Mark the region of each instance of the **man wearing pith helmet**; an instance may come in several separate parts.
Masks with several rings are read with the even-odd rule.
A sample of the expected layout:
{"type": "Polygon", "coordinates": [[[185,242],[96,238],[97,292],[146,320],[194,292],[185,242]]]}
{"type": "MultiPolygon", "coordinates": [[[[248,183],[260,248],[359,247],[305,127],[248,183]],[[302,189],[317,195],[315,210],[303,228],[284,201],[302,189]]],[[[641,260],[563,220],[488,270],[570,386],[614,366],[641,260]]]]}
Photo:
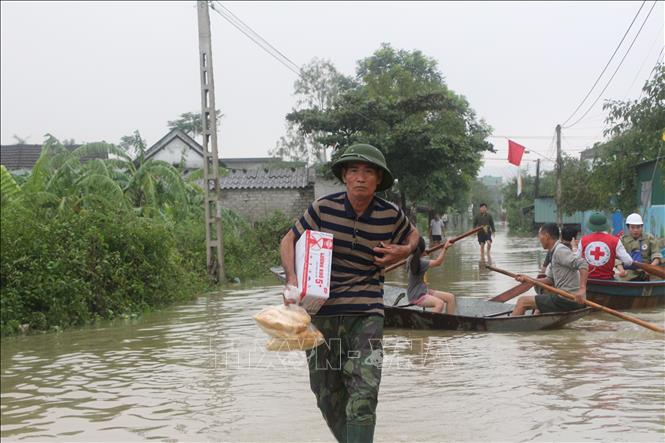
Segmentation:
{"type": "MultiPolygon", "coordinates": [[[[642,263],[650,263],[654,265],[659,265],[662,260],[662,256],[660,252],[655,238],[652,235],[643,233],[643,221],[641,215],[634,212],[627,217],[626,222],[628,232],[620,239],[626,250],[631,256],[633,260],[642,263]]],[[[622,279],[625,280],[635,280],[642,281],[649,280],[649,276],[643,271],[632,266],[626,267],[627,273],[622,279]]]]}
{"type": "Polygon", "coordinates": [[[312,322],[324,335],[327,342],[307,353],[311,389],[315,394],[318,406],[328,426],[336,439],[341,442],[371,442],[373,438],[383,355],[381,340],[383,336],[383,287],[385,267],[408,257],[417,246],[419,234],[400,208],[374,194],[392,187],[394,179],[380,150],[368,144],[354,144],[346,149],[332,164],[332,171],[345,185],[346,191],[325,196],[313,202],[281,241],[280,253],[287,280],[285,299],[287,303],[295,302],[290,287],[297,286],[294,258],[294,244],[306,229],[331,233],[334,237],[330,297],[312,318],[312,322]]]}

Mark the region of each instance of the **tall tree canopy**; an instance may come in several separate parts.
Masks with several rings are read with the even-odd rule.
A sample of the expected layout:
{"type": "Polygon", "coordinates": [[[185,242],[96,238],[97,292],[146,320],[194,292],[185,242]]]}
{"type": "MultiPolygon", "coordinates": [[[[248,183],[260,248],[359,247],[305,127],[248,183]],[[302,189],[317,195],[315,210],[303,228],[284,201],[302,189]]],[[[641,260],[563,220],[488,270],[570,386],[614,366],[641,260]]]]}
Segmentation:
{"type": "Polygon", "coordinates": [[[397,186],[404,206],[407,199],[416,204],[424,204],[437,207],[447,207],[455,201],[456,194],[467,189],[479,168],[483,151],[492,151],[492,146],[484,140],[492,131],[482,120],[478,121],[467,100],[449,89],[435,61],[418,51],[395,50],[388,44],[383,44],[373,55],[358,62],[355,82],[347,84],[348,88],[339,94],[325,110],[313,105],[287,114],[287,120],[296,124],[300,133],[313,135],[318,143],[335,149],[335,157],[354,142],[367,142],[382,150],[398,182],[397,186]]]}
{"type": "MultiPolygon", "coordinates": [[[[353,87],[353,80],[339,73],[332,63],[328,60],[315,58],[302,68],[300,77],[294,83],[294,95],[296,99],[296,105],[293,110],[294,112],[300,109],[317,109],[322,112],[329,109],[340,94],[353,87]]],[[[314,131],[307,133],[298,130],[298,126],[295,122],[287,121],[286,134],[279,139],[274,149],[270,151],[271,155],[287,160],[298,161],[304,161],[310,164],[327,161],[326,146],[316,140],[321,135],[320,131],[314,131]]]]}

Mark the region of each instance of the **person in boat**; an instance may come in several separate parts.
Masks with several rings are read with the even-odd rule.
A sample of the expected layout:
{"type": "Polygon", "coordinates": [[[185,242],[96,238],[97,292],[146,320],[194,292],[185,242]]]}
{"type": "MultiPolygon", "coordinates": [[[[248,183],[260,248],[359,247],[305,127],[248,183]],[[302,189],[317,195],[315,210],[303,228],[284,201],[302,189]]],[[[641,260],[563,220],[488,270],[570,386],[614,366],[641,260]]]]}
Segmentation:
{"type": "Polygon", "coordinates": [[[443,230],[445,225],[443,221],[440,217],[438,213],[436,213],[434,218],[430,222],[429,228],[429,232],[430,240],[434,246],[440,244],[442,240],[443,230]]]}
{"type": "Polygon", "coordinates": [[[280,245],[280,254],[286,277],[285,303],[294,303],[292,287],[298,284],[295,269],[295,242],[308,229],[330,233],[334,235],[333,244],[330,297],[312,318],[312,323],[325,336],[325,343],[307,352],[310,384],[320,410],[334,437],[341,442],[369,442],[373,440],[383,355],[382,344],[384,317],[383,292],[384,268],[406,258],[416,249],[420,236],[399,207],[376,196],[374,192],[388,190],[395,181],[380,150],[368,144],[353,144],[332,165],[332,173],[344,183],[346,191],[324,196],[313,202],[283,238],[280,245]]]}
{"type": "Polygon", "coordinates": [[[434,290],[428,287],[427,276],[427,271],[432,268],[440,266],[444,263],[446,250],[453,244],[447,240],[441,252],[437,258],[433,260],[427,259],[425,240],[421,237],[415,250],[408,259],[406,267],[408,274],[408,281],[407,294],[409,303],[423,307],[431,307],[433,312],[440,313],[445,309],[447,314],[454,314],[456,306],[455,301],[455,296],[448,292],[434,290]]]}
{"type": "Polygon", "coordinates": [[[479,214],[476,215],[473,220],[473,227],[484,227],[477,234],[480,247],[481,261],[485,261],[485,245],[486,247],[488,260],[490,257],[490,253],[492,242],[492,234],[496,232],[496,231],[492,215],[487,212],[487,203],[481,203],[479,209],[479,214]]]}
{"type": "Polygon", "coordinates": [[[589,265],[589,278],[607,280],[614,279],[614,272],[615,260],[617,259],[621,262],[618,267],[617,275],[621,277],[625,275],[625,271],[621,263],[625,266],[632,266],[633,260],[624,247],[621,241],[616,237],[608,233],[609,225],[606,216],[598,212],[590,216],[587,226],[591,233],[582,237],[576,255],[585,259],[589,265]]]}
{"type": "MultiPolygon", "coordinates": [[[[662,264],[662,256],[659,250],[656,239],[652,235],[643,233],[643,221],[640,214],[634,213],[627,216],[626,223],[628,232],[621,237],[621,242],[627,252],[635,262],[644,263],[650,263],[655,266],[662,264]]],[[[650,279],[649,275],[643,271],[632,266],[628,266],[626,274],[620,277],[622,280],[631,281],[646,281],[650,279]]]]}
{"type": "MultiPolygon", "coordinates": [[[[535,314],[539,313],[558,312],[568,311],[583,308],[586,297],[586,285],[588,273],[588,265],[585,260],[577,256],[567,247],[562,244],[559,240],[560,233],[557,225],[553,223],[545,223],[539,230],[538,237],[543,249],[552,250],[552,259],[546,271],[546,276],[538,279],[542,282],[575,295],[575,302],[555,294],[549,293],[523,296],[518,299],[511,315],[522,315],[529,310],[533,310],[535,314]]],[[[515,277],[517,281],[526,282],[526,277],[521,274],[515,277]]]]}
{"type": "MultiPolygon", "coordinates": [[[[574,253],[577,249],[577,229],[572,226],[564,226],[561,232],[561,244],[570,248],[574,253]]],[[[544,276],[547,267],[551,262],[552,254],[553,250],[547,251],[547,253],[540,271],[540,275],[544,276]]]]}

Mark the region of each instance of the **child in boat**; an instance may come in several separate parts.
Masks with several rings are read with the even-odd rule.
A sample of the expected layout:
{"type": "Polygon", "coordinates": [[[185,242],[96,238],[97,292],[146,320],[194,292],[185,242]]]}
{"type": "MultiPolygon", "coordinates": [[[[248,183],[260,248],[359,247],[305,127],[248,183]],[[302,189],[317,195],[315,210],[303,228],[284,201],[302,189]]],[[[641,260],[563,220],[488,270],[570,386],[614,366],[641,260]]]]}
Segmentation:
{"type": "Polygon", "coordinates": [[[429,307],[433,308],[433,312],[442,313],[445,305],[447,314],[453,314],[455,311],[455,296],[449,292],[438,291],[428,288],[426,273],[428,269],[442,265],[445,257],[445,251],[453,244],[448,240],[445,244],[443,249],[440,254],[436,259],[432,260],[425,258],[426,254],[426,249],[425,240],[421,237],[418,243],[417,247],[407,261],[408,283],[407,295],[410,303],[423,307],[429,307]]]}

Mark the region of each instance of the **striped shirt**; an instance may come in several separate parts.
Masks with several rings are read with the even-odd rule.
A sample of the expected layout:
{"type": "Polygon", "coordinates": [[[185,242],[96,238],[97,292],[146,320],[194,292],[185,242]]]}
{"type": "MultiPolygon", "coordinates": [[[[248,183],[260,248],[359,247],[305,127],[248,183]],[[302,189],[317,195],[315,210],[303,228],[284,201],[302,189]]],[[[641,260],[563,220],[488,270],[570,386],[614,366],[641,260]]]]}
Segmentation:
{"type": "Polygon", "coordinates": [[[403,244],[412,230],[411,225],[401,209],[393,204],[375,196],[366,211],[358,217],[350,204],[345,191],[323,197],[313,202],[292,228],[297,240],[307,229],[325,232],[333,234],[333,256],[331,274],[331,290],[329,298],[316,315],[376,314],[383,315],[383,293],[384,269],[373,264],[376,254],[373,250],[381,241],[385,244],[403,244]]]}

